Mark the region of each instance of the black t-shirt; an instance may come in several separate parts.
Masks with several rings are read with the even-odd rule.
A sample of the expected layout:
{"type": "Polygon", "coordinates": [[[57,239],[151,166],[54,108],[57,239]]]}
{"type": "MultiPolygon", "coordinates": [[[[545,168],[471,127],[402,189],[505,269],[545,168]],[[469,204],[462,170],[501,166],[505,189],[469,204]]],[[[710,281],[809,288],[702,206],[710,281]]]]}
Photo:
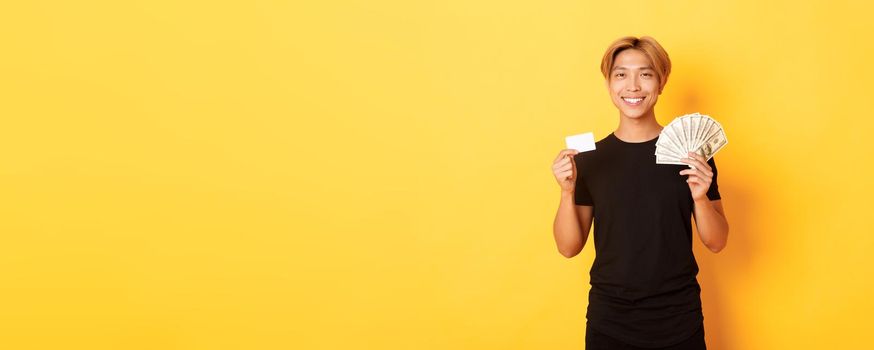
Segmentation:
{"type": "MultiPolygon", "coordinates": [[[[575,154],[574,159],[577,169],[575,204],[593,206],[595,258],[591,271],[587,326],[627,343],[641,347],[659,347],[673,345],[693,335],[704,322],[700,298],[700,287],[697,281],[698,266],[692,251],[692,214],[694,202],[686,180],[688,176],[679,174],[687,165],[657,164],[655,154],[657,138],[646,142],[634,143],[622,141],[612,133],[596,143],[596,150],[575,154]]],[[[711,200],[719,200],[715,159],[711,158],[708,162],[714,173],[707,197],[711,200]]]]}

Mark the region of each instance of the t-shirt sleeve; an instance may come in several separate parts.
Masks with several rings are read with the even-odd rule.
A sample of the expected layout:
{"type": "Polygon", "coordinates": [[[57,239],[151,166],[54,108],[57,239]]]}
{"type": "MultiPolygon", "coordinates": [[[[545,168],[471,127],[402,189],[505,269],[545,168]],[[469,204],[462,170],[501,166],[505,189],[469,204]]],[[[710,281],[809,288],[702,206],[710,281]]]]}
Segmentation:
{"type": "Polygon", "coordinates": [[[580,155],[582,154],[578,154],[572,158],[576,165],[577,172],[576,176],[574,198],[574,204],[579,205],[593,206],[593,200],[584,180],[584,177],[580,169],[584,169],[581,165],[581,160],[580,155]]]}
{"type": "Polygon", "coordinates": [[[707,195],[708,199],[713,200],[717,200],[722,199],[718,189],[717,175],[718,173],[715,161],[715,157],[712,157],[707,163],[709,164],[712,170],[713,174],[712,181],[709,189],[708,190],[707,195]]]}

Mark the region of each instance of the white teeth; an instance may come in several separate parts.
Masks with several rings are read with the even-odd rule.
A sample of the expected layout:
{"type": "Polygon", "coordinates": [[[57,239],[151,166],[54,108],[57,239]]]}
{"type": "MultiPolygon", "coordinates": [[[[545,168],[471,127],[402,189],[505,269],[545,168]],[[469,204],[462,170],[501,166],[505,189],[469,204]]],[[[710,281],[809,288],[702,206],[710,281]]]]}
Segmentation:
{"type": "Polygon", "coordinates": [[[643,100],[643,98],[624,98],[622,99],[630,103],[637,103],[643,100]]]}

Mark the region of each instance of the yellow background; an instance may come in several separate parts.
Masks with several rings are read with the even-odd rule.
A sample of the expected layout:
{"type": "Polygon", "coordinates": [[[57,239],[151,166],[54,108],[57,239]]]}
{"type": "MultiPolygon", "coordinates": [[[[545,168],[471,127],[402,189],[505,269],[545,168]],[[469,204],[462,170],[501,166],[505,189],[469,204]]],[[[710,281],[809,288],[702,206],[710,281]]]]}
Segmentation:
{"type": "Polygon", "coordinates": [[[695,235],[708,344],[710,349],[857,349],[871,346],[874,283],[871,162],[873,68],[871,5],[842,2],[665,2],[457,1],[395,1],[186,1],[6,1],[0,10],[0,149],[0,238],[0,349],[583,349],[589,271],[594,255],[592,244],[570,261],[559,255],[550,230],[560,195],[549,166],[568,135],[592,130],[598,140],[614,130],[619,120],[597,67],[609,42],[623,35],[652,35],[668,50],[675,68],[655,111],[662,125],[681,114],[701,111],[722,122],[730,142],[717,156],[720,188],[731,228],[728,246],[718,254],[709,253],[695,235]]]}

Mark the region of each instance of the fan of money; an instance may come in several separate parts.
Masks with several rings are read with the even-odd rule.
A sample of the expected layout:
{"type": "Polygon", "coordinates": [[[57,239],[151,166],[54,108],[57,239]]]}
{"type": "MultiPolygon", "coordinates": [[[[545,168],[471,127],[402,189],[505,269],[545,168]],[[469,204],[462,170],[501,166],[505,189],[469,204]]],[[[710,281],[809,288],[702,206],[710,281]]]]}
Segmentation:
{"type": "Polygon", "coordinates": [[[656,164],[692,165],[681,162],[681,158],[688,158],[688,152],[694,152],[709,160],[721,149],[726,145],[728,141],[721,124],[709,116],[700,114],[696,112],[678,117],[669,123],[661,132],[656,144],[656,164]]]}

